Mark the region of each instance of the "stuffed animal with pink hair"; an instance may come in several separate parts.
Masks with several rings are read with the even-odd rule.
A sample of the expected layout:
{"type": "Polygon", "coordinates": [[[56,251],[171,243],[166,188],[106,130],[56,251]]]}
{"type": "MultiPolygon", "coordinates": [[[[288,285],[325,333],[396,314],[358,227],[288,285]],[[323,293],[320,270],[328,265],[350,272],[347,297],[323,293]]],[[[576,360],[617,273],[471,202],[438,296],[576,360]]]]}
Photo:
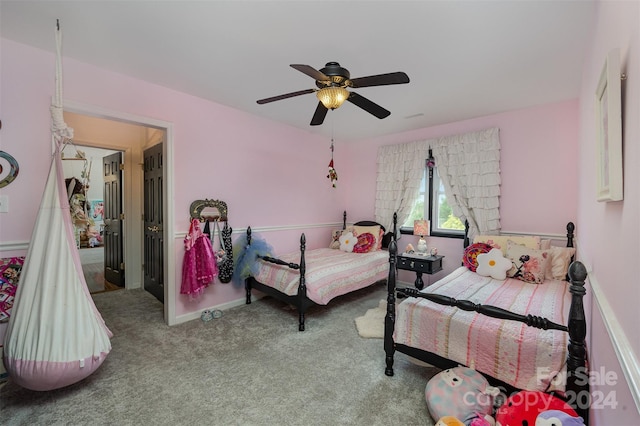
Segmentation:
{"type": "Polygon", "coordinates": [[[585,426],[584,420],[580,416],[575,417],[563,411],[557,410],[548,410],[538,414],[536,419],[535,426],[585,426]]]}

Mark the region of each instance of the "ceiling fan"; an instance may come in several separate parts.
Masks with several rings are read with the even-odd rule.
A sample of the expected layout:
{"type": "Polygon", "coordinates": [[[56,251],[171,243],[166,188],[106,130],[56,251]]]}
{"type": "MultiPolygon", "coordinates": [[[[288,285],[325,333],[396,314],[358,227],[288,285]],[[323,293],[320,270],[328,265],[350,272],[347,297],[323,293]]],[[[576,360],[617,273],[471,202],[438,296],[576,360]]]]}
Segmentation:
{"type": "Polygon", "coordinates": [[[319,71],[308,65],[300,64],[290,64],[291,67],[315,79],[318,89],[307,89],[258,100],[257,104],[264,104],[293,97],[315,92],[319,101],[310,125],[318,125],[322,124],[329,109],[337,109],[346,100],[370,113],[380,119],[384,118],[390,115],[389,111],[357,93],[348,91],[347,88],[356,88],[409,83],[409,78],[405,72],[396,72],[369,76],[351,79],[349,71],[341,66],[338,62],[329,62],[319,71]]]}

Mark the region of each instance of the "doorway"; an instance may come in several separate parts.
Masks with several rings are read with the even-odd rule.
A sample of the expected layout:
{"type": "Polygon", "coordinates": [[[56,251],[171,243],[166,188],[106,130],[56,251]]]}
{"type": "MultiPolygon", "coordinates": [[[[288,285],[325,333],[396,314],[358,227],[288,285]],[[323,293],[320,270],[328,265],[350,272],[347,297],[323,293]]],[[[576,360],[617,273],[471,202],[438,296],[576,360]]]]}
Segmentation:
{"type": "Polygon", "coordinates": [[[125,286],[126,290],[143,288],[144,277],[143,262],[143,202],[144,198],[143,177],[143,151],[162,142],[164,176],[162,208],[164,223],[161,233],[162,239],[162,275],[165,281],[163,288],[164,296],[164,320],[169,325],[176,325],[176,268],[174,260],[176,247],[176,237],[174,233],[174,206],[169,200],[174,200],[173,177],[173,123],[159,120],[65,100],[64,118],[66,123],[74,129],[74,141],[91,146],[121,150],[124,155],[124,219],[123,226],[125,238],[123,246],[126,281],[125,286]]]}
{"type": "Polygon", "coordinates": [[[103,158],[115,155],[119,156],[122,152],[112,150],[74,144],[66,145],[63,155],[62,167],[71,209],[71,214],[77,248],[78,248],[84,276],[90,293],[96,293],[118,289],[124,286],[123,282],[114,281],[105,275],[105,248],[109,249],[111,245],[105,238],[105,231],[108,227],[108,219],[105,215],[104,183],[105,177],[103,170],[103,158]]]}

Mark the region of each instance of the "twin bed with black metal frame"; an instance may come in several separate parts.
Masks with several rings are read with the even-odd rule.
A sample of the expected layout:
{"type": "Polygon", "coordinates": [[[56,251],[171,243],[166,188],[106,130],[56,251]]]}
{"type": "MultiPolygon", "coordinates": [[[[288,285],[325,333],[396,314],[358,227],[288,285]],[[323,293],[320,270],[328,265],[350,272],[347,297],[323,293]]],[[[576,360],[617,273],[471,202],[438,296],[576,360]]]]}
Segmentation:
{"type": "MultiPolygon", "coordinates": [[[[570,303],[566,325],[557,323],[546,318],[529,314],[524,315],[495,306],[477,303],[470,300],[460,300],[445,294],[435,294],[427,288],[421,291],[414,288],[396,288],[396,267],[397,243],[393,240],[389,246],[389,256],[390,266],[387,284],[387,311],[385,319],[384,344],[385,356],[385,375],[393,376],[394,352],[399,352],[442,369],[468,364],[469,359],[451,359],[435,353],[437,344],[427,344],[412,346],[394,341],[399,313],[407,321],[407,316],[418,315],[414,312],[408,313],[407,309],[415,309],[417,303],[430,307],[436,305],[420,302],[422,300],[430,301],[448,308],[453,312],[473,317],[479,323],[482,316],[491,317],[481,321],[507,320],[510,326],[514,326],[513,321],[525,324],[524,330],[531,334],[532,327],[540,330],[535,333],[543,334],[543,330],[557,330],[568,333],[568,345],[564,347],[566,351],[566,380],[564,389],[559,393],[583,418],[587,425],[590,396],[588,375],[587,371],[586,326],[583,298],[585,291],[584,282],[587,275],[584,265],[578,261],[574,261],[568,269],[569,284],[565,283],[565,301],[569,298],[566,291],[570,292],[570,303]],[[401,298],[419,298],[407,299],[407,303],[396,305],[396,297],[401,298]]],[[[469,335],[462,335],[463,340],[471,337],[472,332],[477,334],[476,339],[497,341],[496,334],[502,331],[502,326],[494,326],[492,331],[477,331],[469,327],[469,335]],[[493,332],[494,336],[479,334],[493,332]]],[[[489,373],[478,370],[488,377],[493,384],[511,392],[521,389],[506,381],[497,380],[489,373]]],[[[574,224],[570,222],[567,226],[567,247],[573,247],[574,232],[574,224]]],[[[523,283],[529,291],[537,291],[536,284],[523,283]]],[[[497,357],[498,351],[484,355],[497,357]]],[[[449,338],[441,335],[437,339],[444,340],[449,338]]],[[[424,333],[426,330],[415,330],[415,333],[424,333]]],[[[460,274],[471,273],[461,270],[460,274]]],[[[473,369],[477,366],[467,365],[473,369]]],[[[566,305],[562,312],[566,313],[566,305]]],[[[465,248],[468,243],[465,238],[465,248]]],[[[437,282],[444,281],[446,277],[437,282]]],[[[560,322],[565,322],[563,317],[560,322]]]]}
{"type": "MultiPolygon", "coordinates": [[[[299,331],[305,331],[305,313],[311,307],[318,304],[325,305],[333,298],[386,280],[388,272],[388,254],[380,250],[370,253],[349,253],[334,249],[324,248],[306,251],[306,236],[302,232],[300,240],[299,262],[296,262],[298,256],[293,253],[289,253],[278,258],[258,254],[261,271],[258,278],[252,275],[245,280],[246,304],[250,304],[252,291],[254,289],[297,308],[299,319],[299,331]],[[323,295],[318,295],[315,285],[331,286],[323,295]],[[349,274],[356,268],[361,268],[357,274],[349,274]],[[352,279],[348,275],[361,276],[359,280],[352,279]],[[367,266],[360,263],[369,259],[367,266]],[[330,268],[333,275],[327,275],[330,268]],[[262,274],[265,269],[271,272],[262,274]],[[326,266],[323,272],[321,264],[326,266]],[[262,278],[266,282],[259,282],[262,278]],[[287,290],[283,289],[286,283],[287,290]]],[[[385,227],[374,221],[358,221],[351,226],[372,227],[378,226],[385,233],[385,227]]],[[[251,227],[247,227],[247,244],[251,244],[251,227]]],[[[347,229],[346,214],[344,211],[342,229],[347,229]]]]}

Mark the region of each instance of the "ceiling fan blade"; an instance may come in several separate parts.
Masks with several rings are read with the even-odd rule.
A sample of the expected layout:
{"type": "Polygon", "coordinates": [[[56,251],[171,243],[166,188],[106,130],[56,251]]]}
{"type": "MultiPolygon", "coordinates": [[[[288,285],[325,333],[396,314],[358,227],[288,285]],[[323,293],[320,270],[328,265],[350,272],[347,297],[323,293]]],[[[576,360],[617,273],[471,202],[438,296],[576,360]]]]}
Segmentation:
{"type": "Polygon", "coordinates": [[[365,87],[386,85],[403,84],[409,83],[409,78],[406,73],[402,72],[395,72],[393,73],[389,73],[369,76],[351,79],[352,87],[357,88],[365,87]]]}
{"type": "Polygon", "coordinates": [[[265,104],[271,102],[289,98],[306,94],[312,93],[316,90],[314,89],[307,89],[299,91],[280,95],[268,98],[262,99],[257,101],[258,104],[265,104]]]}
{"type": "Polygon", "coordinates": [[[318,81],[328,81],[331,79],[323,73],[308,65],[300,64],[291,64],[290,66],[295,69],[313,78],[318,81]]]}
{"type": "Polygon", "coordinates": [[[378,118],[382,119],[390,115],[390,111],[387,110],[379,105],[360,95],[352,91],[348,99],[347,100],[357,106],[372,114],[378,118]]]}
{"type": "Polygon", "coordinates": [[[314,126],[322,124],[327,114],[328,110],[322,103],[323,102],[318,102],[318,105],[312,118],[310,125],[314,126]]]}

